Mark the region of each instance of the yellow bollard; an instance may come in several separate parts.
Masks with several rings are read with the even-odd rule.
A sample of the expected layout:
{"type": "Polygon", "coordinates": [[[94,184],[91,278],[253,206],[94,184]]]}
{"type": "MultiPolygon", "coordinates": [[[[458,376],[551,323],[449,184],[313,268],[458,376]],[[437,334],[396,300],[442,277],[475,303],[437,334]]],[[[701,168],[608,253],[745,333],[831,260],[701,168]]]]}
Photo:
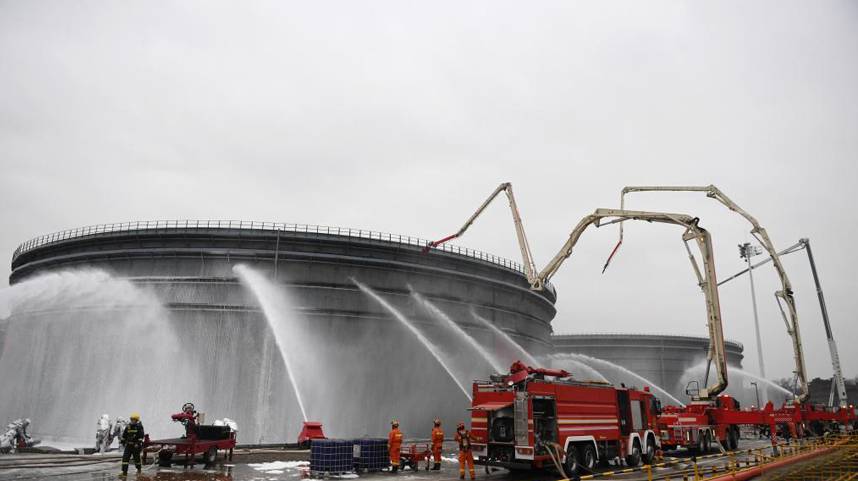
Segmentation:
{"type": "Polygon", "coordinates": [[[652,470],[652,466],[650,465],[645,465],[645,469],[647,470],[647,479],[648,481],[652,481],[653,479],[652,470]]]}

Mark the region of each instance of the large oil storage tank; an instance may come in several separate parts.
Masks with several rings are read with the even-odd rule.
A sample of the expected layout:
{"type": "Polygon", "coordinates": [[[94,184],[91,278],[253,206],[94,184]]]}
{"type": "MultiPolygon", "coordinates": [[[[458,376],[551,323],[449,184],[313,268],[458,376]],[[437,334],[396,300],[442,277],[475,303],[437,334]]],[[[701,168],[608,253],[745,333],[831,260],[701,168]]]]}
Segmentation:
{"type": "Polygon", "coordinates": [[[423,239],[363,230],[307,225],[230,221],[153,221],[91,226],[38,237],[21,245],[13,256],[9,290],[23,299],[8,317],[5,346],[0,354],[0,376],[9,381],[0,397],[0,418],[32,416],[35,430],[63,439],[89,438],[97,416],[109,409],[120,411],[141,409],[151,424],[163,420],[185,401],[192,401],[211,418],[229,417],[238,421],[240,442],[293,441],[304,417],[323,422],[330,435],[351,436],[384,433],[391,418],[400,418],[406,432],[425,429],[437,415],[449,424],[460,419],[468,402],[470,380],[517,356],[503,336],[486,326],[486,320],[534,355],[551,352],[551,322],[555,314],[553,289],[531,291],[518,264],[486,253],[450,246],[422,253],[423,239]],[[482,359],[444,326],[446,315],[492,354],[492,360],[482,359]],[[412,323],[432,346],[427,347],[400,318],[412,323]],[[99,287],[108,274],[111,288],[99,287]],[[358,288],[360,282],[378,298],[358,288]],[[45,277],[64,273],[48,283],[45,277]],[[132,390],[125,398],[114,393],[132,390]]]}
{"type": "MultiPolygon", "coordinates": [[[[576,353],[608,361],[636,373],[666,390],[678,398],[686,399],[684,382],[689,370],[701,365],[706,359],[710,339],[706,337],[634,333],[583,333],[581,334],[557,334],[552,336],[555,353],[576,353]]],[[[725,341],[728,367],[742,368],[743,344],[733,341],[725,341]]]]}

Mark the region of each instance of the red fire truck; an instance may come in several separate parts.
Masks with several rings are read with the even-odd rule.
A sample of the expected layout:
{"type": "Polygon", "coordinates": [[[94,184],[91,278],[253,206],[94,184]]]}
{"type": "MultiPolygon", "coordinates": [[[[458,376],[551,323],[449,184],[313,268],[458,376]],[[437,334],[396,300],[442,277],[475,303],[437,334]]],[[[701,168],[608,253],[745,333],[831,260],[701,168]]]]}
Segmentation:
{"type": "Polygon", "coordinates": [[[659,443],[655,430],[659,402],[646,387],[642,390],[613,386],[606,383],[576,381],[564,370],[534,368],[517,361],[511,367],[509,375],[493,375],[490,381],[476,381],[473,386],[472,417],[473,451],[477,464],[515,469],[531,469],[561,463],[567,475],[595,468],[597,464],[619,457],[631,466],[651,462],[659,443]]]}
{"type": "MultiPolygon", "coordinates": [[[[730,396],[721,394],[717,397],[714,403],[709,401],[695,401],[684,407],[665,406],[658,418],[658,429],[663,450],[670,450],[682,447],[702,454],[710,450],[717,440],[725,450],[736,450],[738,443],[740,425],[750,425],[766,428],[771,432],[784,438],[822,435],[826,432],[850,431],[855,420],[854,409],[838,408],[833,409],[805,404],[786,404],[779,409],[774,409],[771,401],[762,409],[740,409],[739,403],[730,396]]],[[[775,442],[774,436],[772,440],[773,446],[775,442]]]]}
{"type": "Polygon", "coordinates": [[[658,418],[659,434],[663,450],[671,450],[682,447],[700,454],[708,452],[717,442],[727,450],[735,450],[738,446],[740,425],[761,425],[770,426],[772,421],[770,413],[759,410],[741,410],[738,401],[728,395],[721,394],[713,401],[694,401],[684,407],[666,406],[658,418]]]}

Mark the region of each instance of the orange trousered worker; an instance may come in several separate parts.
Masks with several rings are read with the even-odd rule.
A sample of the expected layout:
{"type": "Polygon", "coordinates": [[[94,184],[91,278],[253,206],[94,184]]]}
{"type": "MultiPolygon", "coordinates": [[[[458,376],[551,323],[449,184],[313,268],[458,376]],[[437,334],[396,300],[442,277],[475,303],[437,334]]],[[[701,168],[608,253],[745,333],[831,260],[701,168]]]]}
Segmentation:
{"type": "Polygon", "coordinates": [[[471,444],[473,439],[471,433],[465,429],[465,424],[460,422],[457,427],[457,432],[455,438],[458,444],[459,450],[459,478],[464,479],[466,464],[469,471],[470,479],[475,480],[475,473],[474,462],[471,444]]]}
{"type": "Polygon", "coordinates": [[[388,437],[388,444],[390,461],[392,466],[392,472],[398,472],[400,461],[400,452],[403,436],[399,429],[399,423],[396,419],[391,422],[392,427],[388,437]]]}
{"type": "Polygon", "coordinates": [[[434,459],[434,463],[433,470],[440,470],[441,464],[441,456],[444,438],[444,433],[441,427],[441,420],[436,418],[434,421],[434,426],[431,433],[431,449],[434,459]]]}

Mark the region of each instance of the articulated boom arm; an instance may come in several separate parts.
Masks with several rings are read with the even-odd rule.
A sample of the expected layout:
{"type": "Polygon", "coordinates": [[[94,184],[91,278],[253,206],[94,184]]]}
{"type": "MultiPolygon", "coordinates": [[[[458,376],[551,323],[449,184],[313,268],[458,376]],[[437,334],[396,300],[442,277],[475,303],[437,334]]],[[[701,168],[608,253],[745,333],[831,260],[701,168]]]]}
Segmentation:
{"type": "Polygon", "coordinates": [[[512,215],[526,276],[533,286],[536,282],[536,269],[514,196],[511,183],[507,182],[499,185],[493,192],[455,234],[443,238],[437,241],[430,242],[424,249],[424,253],[433,247],[436,247],[448,241],[462,236],[489,205],[501,192],[505,193],[508,199],[512,215]]]}
{"type": "Polygon", "coordinates": [[[717,283],[710,235],[706,230],[698,226],[698,219],[684,214],[618,210],[614,209],[598,209],[592,214],[585,217],[577,224],[560,250],[542,271],[536,273],[525,238],[521,223],[511,192],[511,184],[501,184],[457,233],[429,244],[427,250],[449,240],[461,236],[492,200],[502,191],[506,191],[509,196],[521,248],[526,261],[526,273],[532,289],[539,290],[543,288],[571,254],[581,235],[591,225],[599,226],[633,220],[679,225],[685,228],[683,239],[699,285],[703,290],[706,302],[707,320],[711,347],[709,355],[716,367],[717,373],[715,384],[702,389],[699,398],[710,399],[724,390],[727,385],[727,368],[717,283]],[[702,256],[703,268],[701,269],[690,250],[687,243],[695,239],[702,256]]]}
{"type": "MultiPolygon", "coordinates": [[[[783,266],[779,255],[766,231],[755,218],[736,204],[720,190],[712,184],[708,186],[628,186],[623,188],[621,195],[620,208],[624,209],[624,201],[626,193],[639,192],[704,192],[707,196],[716,200],[729,209],[744,217],[752,226],[751,233],[769,254],[782,285],[782,289],[775,293],[788,333],[792,340],[794,352],[795,371],[801,391],[798,397],[799,402],[805,402],[809,396],[809,392],[806,369],[795,301],[790,281],[783,266]],[[782,302],[786,304],[787,308],[785,313],[782,302]]],[[[605,268],[623,241],[623,228],[621,223],[618,243],[605,264],[605,268]]]]}
{"type": "Polygon", "coordinates": [[[594,213],[583,218],[574,229],[561,250],[540,274],[548,278],[556,272],[564,260],[570,256],[577,241],[589,225],[601,226],[616,223],[622,223],[627,220],[637,220],[678,225],[686,228],[682,237],[699,285],[703,291],[706,303],[708,327],[711,348],[709,354],[710,360],[714,362],[717,371],[715,384],[701,389],[698,398],[708,400],[722,392],[727,386],[727,367],[717,282],[710,233],[698,225],[698,219],[684,214],[679,214],[608,209],[597,209],[594,213]],[[695,240],[701,253],[703,266],[702,271],[688,245],[690,240],[695,240]],[[614,218],[606,222],[602,221],[607,218],[614,218]]]}

